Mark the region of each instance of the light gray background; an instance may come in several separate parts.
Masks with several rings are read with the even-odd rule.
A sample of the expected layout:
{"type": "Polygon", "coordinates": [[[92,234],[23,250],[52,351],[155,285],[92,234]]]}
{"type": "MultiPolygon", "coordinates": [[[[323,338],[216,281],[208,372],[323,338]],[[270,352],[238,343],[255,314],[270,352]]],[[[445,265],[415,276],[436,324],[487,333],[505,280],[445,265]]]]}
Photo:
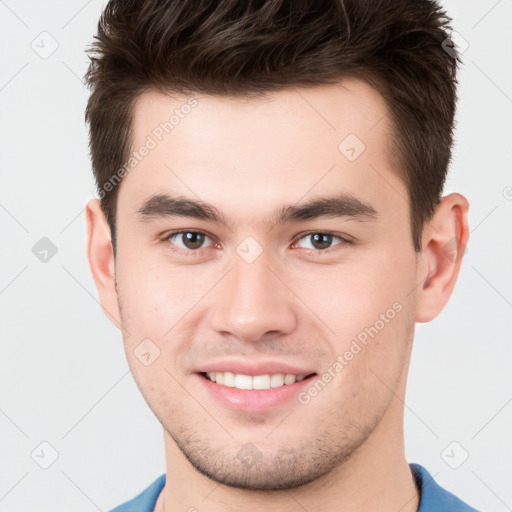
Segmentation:
{"type": "MultiPolygon", "coordinates": [[[[44,2],[0,0],[0,144],[0,219],[1,231],[0,300],[1,316],[0,381],[0,511],[105,511],[138,493],[165,470],[161,427],[142,398],[128,370],[120,332],[107,320],[100,308],[85,254],[85,203],[94,194],[83,115],[88,93],[81,81],[88,62],[83,49],[91,42],[104,0],[44,2]],[[31,251],[40,238],[47,237],[57,246],[58,253],[44,264],[31,251]],[[51,462],[52,449],[39,443],[48,442],[59,456],[47,470],[39,466],[51,462]],[[51,56],[46,55],[56,43],[58,47],[51,56]]],[[[461,191],[469,200],[471,236],[456,290],[444,312],[430,324],[418,324],[406,403],[406,448],[408,459],[425,465],[439,483],[481,510],[501,512],[512,508],[512,444],[511,327],[512,319],[511,252],[512,187],[511,166],[512,116],[511,1],[444,1],[456,29],[468,43],[460,76],[460,98],[453,164],[445,192],[461,191]],[[466,450],[470,457],[457,469],[450,468],[463,460],[466,450]]]]}

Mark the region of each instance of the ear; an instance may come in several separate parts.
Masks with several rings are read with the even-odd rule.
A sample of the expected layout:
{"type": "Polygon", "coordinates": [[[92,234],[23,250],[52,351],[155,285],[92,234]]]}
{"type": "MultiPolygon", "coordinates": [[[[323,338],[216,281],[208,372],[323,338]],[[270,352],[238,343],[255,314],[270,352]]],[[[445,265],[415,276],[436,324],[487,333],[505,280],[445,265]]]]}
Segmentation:
{"type": "Polygon", "coordinates": [[[86,209],[87,245],[87,256],[94,281],[99,295],[100,303],[104,312],[111,322],[117,327],[121,329],[120,316],[115,278],[115,264],[111,239],[110,227],[109,227],[104,214],[102,210],[98,199],[92,199],[87,202],[86,209]]]}
{"type": "Polygon", "coordinates": [[[440,203],[435,209],[433,217],[424,227],[422,238],[422,250],[418,257],[419,263],[417,269],[417,282],[423,282],[417,292],[416,322],[427,322],[433,320],[445,307],[453,291],[459,272],[468,241],[469,233],[467,218],[469,204],[466,198],[460,194],[454,193],[442,198],[440,203]]]}

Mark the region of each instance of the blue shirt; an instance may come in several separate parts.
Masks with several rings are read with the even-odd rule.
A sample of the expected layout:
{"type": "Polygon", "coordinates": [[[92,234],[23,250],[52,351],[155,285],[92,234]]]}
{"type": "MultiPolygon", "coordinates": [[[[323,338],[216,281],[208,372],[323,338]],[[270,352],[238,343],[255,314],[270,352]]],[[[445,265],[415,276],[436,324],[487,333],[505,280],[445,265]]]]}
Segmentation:
{"type": "MultiPolygon", "coordinates": [[[[471,507],[448,491],[437,484],[433,478],[425,468],[418,464],[412,463],[410,465],[412,472],[420,493],[420,504],[417,512],[479,512],[471,507]]],[[[165,473],[159,477],[147,488],[133,499],[111,510],[110,512],[153,512],[158,497],[165,484],[165,473]]]]}

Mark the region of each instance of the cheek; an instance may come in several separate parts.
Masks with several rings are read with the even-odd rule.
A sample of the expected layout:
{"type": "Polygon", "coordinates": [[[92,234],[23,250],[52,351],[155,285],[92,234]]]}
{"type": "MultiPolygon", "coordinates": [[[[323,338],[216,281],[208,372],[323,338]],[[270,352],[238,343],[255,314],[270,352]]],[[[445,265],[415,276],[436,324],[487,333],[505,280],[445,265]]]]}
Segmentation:
{"type": "Polygon", "coordinates": [[[389,313],[385,319],[394,318],[397,309],[412,298],[407,296],[414,282],[414,267],[409,261],[397,261],[393,256],[385,257],[381,255],[378,259],[361,257],[337,266],[311,268],[308,272],[302,272],[294,276],[289,275],[287,279],[294,283],[294,291],[317,316],[309,315],[321,328],[328,338],[336,338],[337,349],[342,349],[347,341],[354,337],[361,331],[379,321],[381,315],[389,313]]]}
{"type": "Polygon", "coordinates": [[[129,238],[126,243],[127,249],[123,252],[119,250],[120,256],[119,261],[116,265],[116,274],[120,299],[126,322],[139,333],[161,337],[170,329],[185,312],[186,306],[195,295],[194,290],[197,286],[197,282],[190,282],[185,272],[165,261],[155,249],[145,251],[132,248],[129,238]]]}
{"type": "MultiPolygon", "coordinates": [[[[172,265],[160,255],[137,255],[125,252],[116,269],[116,274],[123,326],[126,330],[123,334],[126,354],[129,361],[133,361],[133,370],[142,377],[146,372],[144,367],[141,368],[136,356],[145,348],[144,343],[156,353],[161,355],[156,363],[166,360],[165,367],[169,369],[176,368],[178,357],[191,349],[193,334],[203,310],[204,304],[201,300],[213,286],[218,279],[218,273],[209,269],[204,269],[200,273],[195,265],[186,265],[180,266],[172,265]]],[[[163,375],[164,380],[169,376],[163,375]]]]}
{"type": "MultiPolygon", "coordinates": [[[[160,338],[165,331],[166,324],[170,323],[169,311],[174,311],[174,304],[169,304],[170,299],[167,288],[161,282],[156,275],[146,269],[136,269],[128,273],[119,272],[118,283],[118,290],[124,321],[128,330],[133,331],[139,336],[154,337],[160,338]]],[[[167,325],[168,330],[172,325],[167,325]]]]}
{"type": "Polygon", "coordinates": [[[383,309],[383,316],[370,314],[355,310],[356,319],[347,319],[351,324],[338,326],[338,336],[330,342],[334,353],[331,357],[331,365],[323,371],[334,375],[328,387],[332,386],[329,391],[318,398],[317,406],[321,408],[338,404],[337,417],[356,418],[361,428],[383,414],[395,394],[401,395],[400,384],[403,373],[407,367],[412,338],[410,304],[393,303],[395,307],[383,309]]]}
{"type": "Polygon", "coordinates": [[[414,285],[414,261],[410,254],[397,257],[391,249],[386,256],[381,250],[378,258],[362,257],[346,265],[323,270],[323,275],[318,274],[301,281],[301,289],[297,295],[308,296],[308,304],[321,320],[318,324],[325,333],[323,350],[328,352],[331,366],[338,360],[336,378],[338,393],[348,396],[363,393],[382,397],[389,394],[384,382],[393,388],[397,383],[408,357],[414,326],[414,294],[410,293],[414,285]]]}

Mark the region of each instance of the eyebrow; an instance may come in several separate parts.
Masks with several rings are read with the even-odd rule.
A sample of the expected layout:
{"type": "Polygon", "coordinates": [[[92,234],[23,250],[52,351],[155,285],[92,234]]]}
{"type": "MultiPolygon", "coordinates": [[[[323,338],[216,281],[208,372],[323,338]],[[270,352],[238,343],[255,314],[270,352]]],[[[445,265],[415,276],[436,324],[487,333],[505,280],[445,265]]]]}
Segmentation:
{"type": "MultiPolygon", "coordinates": [[[[286,205],[274,211],[266,221],[269,224],[283,224],[323,218],[345,218],[363,221],[374,220],[378,218],[378,212],[368,203],[360,200],[349,194],[342,193],[334,196],[327,196],[316,198],[304,203],[286,205]]],[[[148,198],[136,212],[136,216],[139,222],[148,222],[155,219],[170,217],[185,217],[222,224],[228,227],[232,226],[232,221],[214,206],[199,200],[182,196],[172,196],[168,194],[157,193],[148,198]]]]}

